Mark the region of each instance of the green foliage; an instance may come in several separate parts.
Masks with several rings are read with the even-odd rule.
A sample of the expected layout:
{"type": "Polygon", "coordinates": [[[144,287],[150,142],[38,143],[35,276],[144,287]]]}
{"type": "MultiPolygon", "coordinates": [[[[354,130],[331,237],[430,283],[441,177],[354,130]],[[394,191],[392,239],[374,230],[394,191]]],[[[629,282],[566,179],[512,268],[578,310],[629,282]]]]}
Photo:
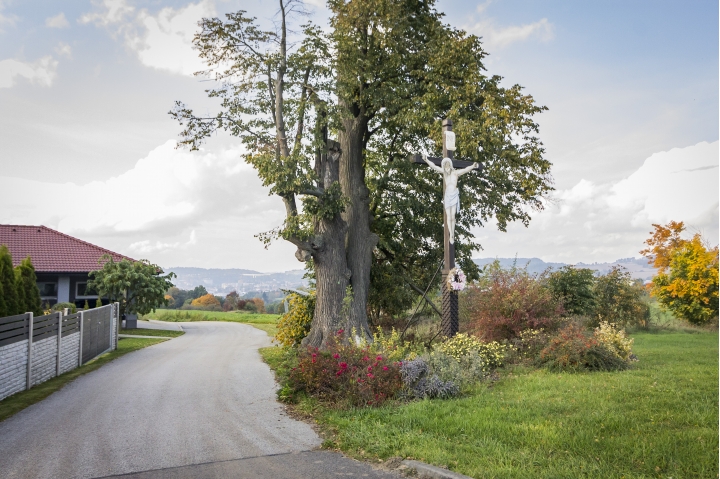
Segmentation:
{"type": "Polygon", "coordinates": [[[68,309],[70,314],[73,314],[77,312],[77,307],[74,303],[66,302],[59,302],[52,306],[51,310],[54,311],[62,311],[67,308],[68,309]]]}
{"type": "Polygon", "coordinates": [[[37,279],[33,265],[30,256],[21,262],[15,269],[17,288],[18,292],[23,292],[21,297],[22,303],[21,308],[25,312],[32,312],[36,315],[42,315],[43,313],[40,296],[40,292],[37,286],[37,279]]]}
{"type": "Polygon", "coordinates": [[[566,313],[573,315],[588,316],[593,314],[596,306],[596,300],[594,292],[595,280],[594,270],[586,268],[576,268],[573,266],[565,266],[551,273],[547,276],[546,283],[549,288],[557,298],[561,300],[566,313]]]}
{"type": "Polygon", "coordinates": [[[102,307],[103,306],[102,301],[100,297],[99,296],[96,300],[95,305],[96,308],[102,307]]]}
{"type": "Polygon", "coordinates": [[[597,305],[593,314],[590,319],[590,326],[598,326],[603,320],[621,326],[646,324],[649,319],[650,312],[647,304],[643,299],[645,291],[641,283],[633,280],[628,272],[618,267],[614,267],[610,272],[597,278],[594,290],[595,298],[597,305]]]}
{"type": "Polygon", "coordinates": [[[90,308],[88,300],[86,299],[83,306],[83,310],[89,310],[90,308]]]}
{"type": "Polygon", "coordinates": [[[277,333],[274,340],[284,347],[298,346],[308,333],[312,322],[316,298],[314,290],[307,296],[305,296],[294,293],[288,294],[288,312],[282,315],[277,324],[277,333]]]}
{"type": "Polygon", "coordinates": [[[473,354],[477,354],[484,364],[484,370],[487,371],[501,367],[508,352],[507,346],[495,341],[487,343],[482,342],[476,338],[463,333],[459,333],[454,336],[434,346],[434,351],[445,354],[453,358],[457,361],[461,361],[465,357],[473,354]]]}
{"type": "Polygon", "coordinates": [[[26,311],[20,311],[25,306],[19,302],[19,298],[15,274],[12,264],[12,257],[7,247],[3,244],[0,249],[0,317],[21,314],[26,311]]]}
{"type": "Polygon", "coordinates": [[[116,263],[110,255],[106,255],[100,260],[104,262],[102,269],[88,273],[91,278],[87,286],[94,288],[101,297],[106,297],[112,302],[119,302],[121,314],[129,313],[146,314],[154,310],[161,305],[167,305],[168,301],[165,298],[165,292],[173,285],[170,280],[176,276],[173,272],[163,276],[163,271],[159,266],[144,260],[134,262],[124,259],[116,263]]]}

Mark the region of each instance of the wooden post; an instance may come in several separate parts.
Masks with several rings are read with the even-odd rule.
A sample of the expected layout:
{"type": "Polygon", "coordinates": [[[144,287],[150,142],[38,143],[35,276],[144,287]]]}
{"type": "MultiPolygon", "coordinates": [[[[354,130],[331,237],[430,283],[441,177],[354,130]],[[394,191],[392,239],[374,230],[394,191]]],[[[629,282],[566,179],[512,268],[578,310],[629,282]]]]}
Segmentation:
{"type": "Polygon", "coordinates": [[[78,362],[78,366],[79,368],[82,364],[83,343],[84,319],[84,312],[80,310],[79,315],[80,327],[79,332],[80,336],[79,339],[78,362]]]}
{"type": "MultiPolygon", "coordinates": [[[[450,243],[450,233],[447,215],[443,207],[444,241],[444,266],[442,276],[442,308],[441,331],[443,335],[449,338],[454,336],[459,331],[458,293],[447,286],[447,281],[449,273],[455,266],[455,248],[454,243],[450,243]]],[[[446,118],[442,121],[443,158],[447,157],[452,160],[454,156],[454,151],[447,149],[446,138],[445,132],[451,132],[453,124],[451,120],[446,118]]],[[[445,185],[443,191],[443,199],[445,194],[445,185]]]]}
{"type": "Polygon", "coordinates": [[[32,348],[33,332],[33,328],[34,314],[30,311],[28,321],[28,358],[27,362],[26,383],[26,390],[29,390],[31,388],[32,378],[32,348]]]}
{"type": "Polygon", "coordinates": [[[56,369],[56,376],[60,376],[61,366],[61,358],[62,336],[62,325],[63,317],[62,313],[58,312],[58,329],[57,346],[56,369]]]}

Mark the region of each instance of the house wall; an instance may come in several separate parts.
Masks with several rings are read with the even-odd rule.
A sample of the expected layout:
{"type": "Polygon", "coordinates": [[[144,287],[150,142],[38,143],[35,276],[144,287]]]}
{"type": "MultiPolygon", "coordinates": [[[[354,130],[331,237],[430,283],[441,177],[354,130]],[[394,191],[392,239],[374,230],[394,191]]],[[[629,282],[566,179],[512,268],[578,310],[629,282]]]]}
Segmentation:
{"type": "MultiPolygon", "coordinates": [[[[37,274],[37,283],[54,283],[58,284],[58,297],[51,299],[41,299],[44,306],[46,302],[51,306],[59,302],[70,302],[75,304],[78,308],[82,308],[87,299],[90,307],[94,307],[97,297],[93,296],[78,298],[76,294],[77,288],[77,284],[81,282],[89,282],[89,277],[88,273],[64,273],[42,272],[37,274]]],[[[108,301],[104,301],[103,304],[108,304],[108,301]]]]}

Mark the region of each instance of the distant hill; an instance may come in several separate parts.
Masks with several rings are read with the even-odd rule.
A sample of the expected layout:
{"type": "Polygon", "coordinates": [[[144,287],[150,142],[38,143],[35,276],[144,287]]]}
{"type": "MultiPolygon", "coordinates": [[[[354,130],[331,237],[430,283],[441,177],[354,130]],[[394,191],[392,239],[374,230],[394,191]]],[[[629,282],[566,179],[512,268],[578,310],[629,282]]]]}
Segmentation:
{"type": "Polygon", "coordinates": [[[226,294],[235,290],[241,295],[251,291],[257,291],[261,292],[274,291],[281,289],[294,289],[308,284],[307,280],[303,279],[304,270],[295,270],[277,273],[264,273],[252,270],[240,269],[229,269],[182,267],[172,267],[164,269],[168,272],[174,272],[178,277],[172,281],[178,288],[188,290],[200,285],[204,286],[208,292],[215,294],[226,294]]]}
{"type": "MultiPolygon", "coordinates": [[[[620,266],[626,269],[633,278],[649,282],[656,273],[656,269],[649,265],[646,258],[623,258],[611,263],[576,263],[574,266],[578,268],[586,268],[594,270],[602,274],[609,272],[614,266],[620,266]]],[[[514,264],[520,267],[526,267],[530,273],[540,273],[548,269],[558,269],[567,265],[566,263],[546,262],[538,258],[477,258],[472,260],[478,265],[483,266],[489,264],[498,259],[504,268],[510,267],[514,264]]]]}
{"type": "MultiPolygon", "coordinates": [[[[171,267],[164,270],[174,272],[178,277],[173,281],[177,287],[188,290],[202,285],[212,294],[226,294],[232,291],[236,291],[241,295],[252,291],[263,292],[276,291],[282,289],[294,289],[308,285],[308,281],[303,278],[305,270],[297,270],[275,273],[266,273],[244,269],[229,269],[182,267],[171,267]]],[[[643,258],[624,258],[611,263],[577,263],[575,267],[593,269],[604,275],[614,266],[622,266],[635,278],[648,281],[656,274],[656,270],[647,264],[647,260],[643,258]]],[[[527,266],[529,273],[540,273],[548,269],[559,269],[567,263],[551,262],[546,262],[538,258],[497,258],[500,262],[503,267],[511,267],[514,263],[521,267],[527,266]]],[[[482,267],[493,262],[496,258],[475,258],[475,263],[482,267]]]]}

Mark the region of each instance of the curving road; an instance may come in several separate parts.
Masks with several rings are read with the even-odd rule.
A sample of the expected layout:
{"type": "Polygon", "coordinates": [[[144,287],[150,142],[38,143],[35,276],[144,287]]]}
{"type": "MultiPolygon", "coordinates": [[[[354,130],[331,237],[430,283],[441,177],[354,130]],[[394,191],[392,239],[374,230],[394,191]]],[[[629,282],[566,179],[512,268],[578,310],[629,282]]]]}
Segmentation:
{"type": "MultiPolygon", "coordinates": [[[[162,476],[157,470],[174,471],[172,477],[182,477],[182,466],[217,463],[230,467],[237,462],[240,471],[236,477],[253,477],[248,466],[257,463],[263,469],[262,461],[232,461],[275,455],[277,477],[304,477],[301,463],[318,464],[303,454],[287,454],[314,449],[322,442],[309,425],[289,418],[275,399],[275,384],[272,373],[260,358],[257,349],[271,344],[266,333],[247,325],[217,322],[183,323],[186,335],[124,356],[76,380],[55,394],[0,423],[0,475],[4,478],[91,478],[147,471],[142,477],[162,476]]],[[[337,455],[317,452],[325,462],[339,461],[343,464],[327,467],[359,467],[367,469],[368,477],[390,477],[365,465],[337,455]]],[[[201,470],[189,468],[187,477],[202,477],[201,470]]]]}

